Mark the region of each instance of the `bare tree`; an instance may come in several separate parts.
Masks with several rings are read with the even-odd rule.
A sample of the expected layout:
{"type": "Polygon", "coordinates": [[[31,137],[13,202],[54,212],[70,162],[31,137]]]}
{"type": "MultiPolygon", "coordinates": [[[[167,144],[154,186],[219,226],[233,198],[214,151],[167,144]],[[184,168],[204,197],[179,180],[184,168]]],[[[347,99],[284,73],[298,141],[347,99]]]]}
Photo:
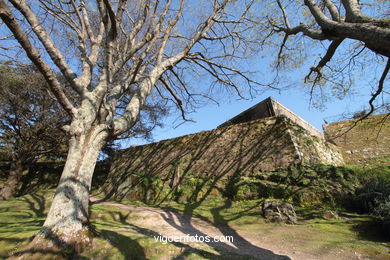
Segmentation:
{"type": "MultiPolygon", "coordinates": [[[[262,26],[266,33],[263,44],[270,40],[278,45],[276,68],[280,70],[291,61],[297,65],[306,64],[306,60],[312,64],[316,63],[310,70],[304,81],[311,86],[311,94],[318,89],[324,95],[324,86],[329,85],[335,91],[344,95],[353,83],[353,77],[357,70],[365,70],[364,77],[370,77],[377,82],[369,102],[369,108],[364,116],[370,115],[379,106],[374,104],[380,95],[386,95],[390,92],[386,90],[385,82],[390,66],[390,22],[388,18],[390,14],[390,2],[381,0],[297,0],[293,1],[277,0],[263,1],[269,8],[264,12],[261,18],[262,26]],[[317,62],[311,44],[315,44],[314,50],[326,48],[325,54],[317,62]],[[376,78],[368,74],[374,74],[377,64],[383,64],[382,60],[386,60],[380,76],[376,78]],[[322,45],[324,40],[326,44],[322,45]]],[[[385,112],[389,107],[384,97],[382,102],[385,112]]]]}
{"type": "Polygon", "coordinates": [[[73,246],[88,243],[88,199],[94,167],[100,150],[106,142],[126,136],[140,118],[140,112],[150,98],[159,97],[162,101],[167,100],[173,102],[185,117],[187,106],[198,97],[213,98],[209,96],[210,90],[200,86],[195,90],[188,84],[191,80],[190,73],[206,73],[218,83],[240,93],[237,82],[246,83],[241,88],[254,86],[259,84],[250,80],[244,72],[234,65],[234,61],[240,58],[240,52],[247,42],[244,36],[249,27],[248,11],[252,2],[220,0],[196,2],[196,6],[192,6],[184,0],[176,1],[120,1],[99,0],[90,3],[82,0],[39,0],[39,5],[31,6],[25,0],[0,0],[0,17],[31,60],[43,75],[50,89],[71,119],[71,123],[64,127],[70,136],[68,157],[53,202],[41,232],[34,240],[38,245],[43,238],[55,238],[63,243],[73,246]],[[64,90],[64,86],[55,74],[59,70],[67,83],[79,97],[72,101],[64,90]],[[27,36],[26,31],[33,32],[27,36]]]}

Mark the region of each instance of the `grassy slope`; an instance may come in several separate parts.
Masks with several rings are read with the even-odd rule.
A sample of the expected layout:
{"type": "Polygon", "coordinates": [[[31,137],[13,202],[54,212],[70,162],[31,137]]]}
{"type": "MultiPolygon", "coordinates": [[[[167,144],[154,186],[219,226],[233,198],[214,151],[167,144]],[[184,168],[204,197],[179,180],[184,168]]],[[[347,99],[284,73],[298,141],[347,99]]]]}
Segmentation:
{"type": "Polygon", "coordinates": [[[360,122],[350,130],[350,128],[357,120],[349,120],[331,123],[332,124],[325,125],[325,132],[332,141],[340,147],[343,152],[343,157],[346,163],[357,163],[361,165],[369,165],[375,163],[390,163],[390,151],[389,147],[390,135],[390,117],[386,114],[382,114],[380,115],[373,115],[365,120],[360,122]]]}
{"type": "MultiPolygon", "coordinates": [[[[337,249],[354,251],[380,259],[389,259],[389,244],[377,236],[378,227],[370,216],[351,214],[345,213],[341,220],[327,220],[320,218],[318,210],[308,209],[303,208],[298,210],[303,218],[298,225],[290,226],[267,223],[260,217],[258,204],[261,200],[246,201],[231,203],[220,200],[212,200],[197,204],[188,205],[175,203],[168,203],[160,206],[196,216],[217,225],[227,226],[233,230],[249,234],[257,233],[268,234],[270,239],[280,240],[282,238],[287,238],[284,246],[293,247],[299,245],[300,249],[316,250],[316,254],[321,254],[321,250],[337,249]]],[[[90,249],[79,258],[116,259],[160,259],[164,257],[173,258],[177,256],[184,256],[188,259],[218,259],[218,253],[211,247],[204,245],[195,248],[179,244],[169,243],[165,245],[154,240],[152,230],[138,227],[132,222],[143,216],[135,213],[124,211],[115,207],[94,204],[91,208],[91,221],[99,235],[94,241],[90,249]]],[[[6,257],[26,243],[31,236],[37,232],[42,224],[48,209],[53,192],[50,190],[21,197],[0,203],[0,257],[6,257]]],[[[224,256],[220,259],[240,259],[239,257],[230,255],[230,257],[224,256]]]]}

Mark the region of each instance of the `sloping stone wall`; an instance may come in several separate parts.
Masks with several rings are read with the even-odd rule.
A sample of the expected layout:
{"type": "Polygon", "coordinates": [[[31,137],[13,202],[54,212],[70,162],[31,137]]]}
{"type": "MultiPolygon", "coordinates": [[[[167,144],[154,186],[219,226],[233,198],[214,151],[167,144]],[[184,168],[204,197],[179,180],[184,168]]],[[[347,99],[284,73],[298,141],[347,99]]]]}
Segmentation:
{"type": "Polygon", "coordinates": [[[219,126],[217,127],[219,128],[241,123],[252,121],[274,116],[285,116],[297,124],[304,128],[312,135],[318,136],[320,138],[324,138],[323,134],[318,130],[306,121],[271,97],[266,99],[246,110],[237,115],[219,126]]]}
{"type": "Polygon", "coordinates": [[[237,115],[222,124],[218,126],[218,128],[225,127],[236,124],[248,122],[274,116],[276,116],[275,112],[273,108],[273,103],[271,97],[269,97],[237,115]]]}
{"type": "Polygon", "coordinates": [[[358,123],[353,127],[352,127],[357,120],[349,120],[323,125],[326,139],[330,142],[332,142],[341,148],[344,158],[347,163],[363,163],[361,164],[376,162],[390,162],[390,116],[385,114],[386,115],[376,115],[358,123]]]}
{"type": "Polygon", "coordinates": [[[220,128],[212,131],[207,131],[146,145],[134,147],[121,151],[115,156],[106,182],[102,189],[109,196],[121,199],[137,185],[141,182],[146,181],[145,176],[157,176],[163,180],[169,185],[174,186],[181,182],[184,177],[189,174],[203,178],[217,180],[227,178],[235,174],[247,175],[264,171],[271,171],[297,164],[309,164],[313,163],[336,164],[342,163],[342,158],[332,145],[325,144],[324,140],[312,135],[307,131],[284,116],[278,116],[220,128]]]}
{"type": "Polygon", "coordinates": [[[320,138],[324,138],[324,137],[323,133],[314,127],[306,121],[296,114],[294,113],[286,107],[275,100],[271,98],[269,98],[272,104],[273,109],[275,116],[279,116],[283,115],[287,117],[295,123],[300,126],[307,130],[310,134],[316,136],[320,138]]]}

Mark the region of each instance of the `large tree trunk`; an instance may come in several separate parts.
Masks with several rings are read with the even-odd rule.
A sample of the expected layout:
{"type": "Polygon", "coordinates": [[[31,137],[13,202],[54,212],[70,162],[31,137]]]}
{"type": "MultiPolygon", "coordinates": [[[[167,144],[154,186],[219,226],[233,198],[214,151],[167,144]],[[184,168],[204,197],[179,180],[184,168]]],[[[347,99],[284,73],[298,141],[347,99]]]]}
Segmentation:
{"type": "Polygon", "coordinates": [[[89,194],[93,173],[100,150],[105,143],[107,136],[107,132],[97,129],[100,127],[94,127],[91,129],[81,134],[72,136],[70,140],[67,159],[52,204],[45,222],[41,230],[32,243],[32,246],[36,245],[38,247],[42,246],[41,239],[47,239],[52,240],[58,246],[64,248],[80,249],[90,242],[89,221],[88,213],[89,199],[89,194]]]}
{"type": "Polygon", "coordinates": [[[6,200],[13,196],[14,196],[18,184],[23,174],[23,161],[21,157],[17,155],[13,155],[9,173],[8,177],[2,188],[0,192],[0,201],[6,200]]]}

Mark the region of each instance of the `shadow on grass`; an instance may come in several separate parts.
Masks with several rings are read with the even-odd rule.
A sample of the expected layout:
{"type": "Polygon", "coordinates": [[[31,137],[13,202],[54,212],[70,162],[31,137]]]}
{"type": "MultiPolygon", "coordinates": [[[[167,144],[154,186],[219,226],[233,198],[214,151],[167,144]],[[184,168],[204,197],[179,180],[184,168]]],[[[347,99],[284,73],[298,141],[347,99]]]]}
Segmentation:
{"type": "MultiPolygon", "coordinates": [[[[0,237],[0,240],[1,242],[5,242],[15,244],[21,243],[27,240],[23,238],[1,237],[0,237]]],[[[1,254],[0,252],[0,259],[5,259],[10,256],[8,255],[10,254],[4,253],[4,250],[1,254]]]]}
{"type": "Polygon", "coordinates": [[[30,237],[18,239],[19,238],[0,238],[0,240],[9,241],[15,243],[23,243],[19,249],[15,252],[8,255],[4,256],[4,258],[11,259],[18,259],[41,260],[50,259],[65,260],[69,259],[86,260],[88,259],[74,252],[72,254],[70,250],[58,246],[62,241],[51,239],[47,239],[45,245],[41,244],[37,246],[31,246],[37,236],[35,235],[30,237]]]}
{"type": "MultiPolygon", "coordinates": [[[[107,240],[112,246],[117,248],[126,259],[148,259],[145,254],[146,248],[143,248],[140,244],[126,236],[117,233],[111,230],[99,228],[100,238],[107,240]]],[[[193,254],[210,259],[243,259],[241,258],[223,258],[216,254],[200,249],[192,247],[189,245],[179,242],[173,242],[168,243],[182,249],[180,255],[171,259],[185,259],[185,255],[186,256],[193,254]]],[[[118,223],[121,223],[115,228],[122,228],[127,227],[137,233],[153,239],[154,242],[160,241],[155,239],[161,235],[153,230],[135,225],[126,221],[127,216],[120,212],[116,212],[110,215],[112,216],[116,215],[118,223]]],[[[166,244],[161,241],[161,245],[163,246],[166,244]]],[[[112,223],[108,226],[112,227],[112,223]]]]}
{"type": "Polygon", "coordinates": [[[361,221],[355,221],[358,223],[353,226],[353,230],[358,234],[359,239],[366,240],[383,243],[386,242],[390,242],[390,230],[389,226],[385,227],[383,222],[378,219],[371,219],[373,220],[361,221]]]}
{"type": "Polygon", "coordinates": [[[111,230],[100,230],[100,237],[106,240],[114,247],[118,249],[125,259],[132,259],[136,260],[141,259],[146,259],[146,257],[143,248],[137,241],[133,240],[126,236],[120,234],[111,230]]]}
{"type": "MultiPolygon", "coordinates": [[[[307,208],[296,209],[296,212],[299,217],[300,220],[304,221],[315,220],[313,219],[325,220],[325,218],[323,216],[324,210],[317,207],[305,207],[307,208]]],[[[338,214],[339,216],[343,216],[339,213],[338,214]]]]}
{"type": "Polygon", "coordinates": [[[328,224],[343,224],[347,223],[352,224],[352,230],[357,233],[359,239],[369,241],[382,243],[383,242],[390,242],[390,226],[385,226],[383,222],[379,219],[371,216],[365,215],[358,215],[354,213],[345,212],[338,212],[338,216],[345,220],[335,219],[333,220],[324,218],[323,214],[324,210],[312,209],[305,209],[303,210],[297,210],[297,214],[301,215],[303,221],[314,220],[322,221],[326,220],[328,224]]]}
{"type": "MultiPolygon", "coordinates": [[[[55,259],[62,260],[69,259],[69,256],[61,251],[54,250],[48,249],[30,249],[26,250],[18,251],[18,253],[13,255],[10,259],[23,259],[36,260],[47,259],[47,260],[51,259],[55,259]],[[25,257],[23,258],[18,258],[20,257],[25,257]]],[[[80,256],[76,256],[72,258],[75,259],[82,260],[86,260],[89,258],[78,257],[80,256]]]]}
{"type": "Polygon", "coordinates": [[[47,215],[44,213],[45,209],[45,205],[46,201],[44,197],[44,195],[35,193],[31,193],[33,194],[30,194],[31,199],[29,198],[27,197],[29,196],[24,197],[24,201],[28,204],[29,208],[29,209],[33,211],[36,217],[44,217],[47,215]]]}
{"type": "MultiPolygon", "coordinates": [[[[210,222],[207,218],[200,216],[196,217],[214,226],[225,238],[234,237],[230,244],[222,242],[203,242],[207,244],[223,256],[239,256],[239,259],[284,259],[282,260],[291,259],[287,256],[276,254],[269,250],[254,245],[243,237],[234,229],[230,226],[228,222],[234,219],[244,216],[247,211],[253,209],[253,207],[240,212],[235,217],[228,219],[221,214],[222,210],[230,208],[232,204],[231,200],[226,200],[223,206],[214,208],[210,210],[214,221],[210,222]]],[[[161,215],[165,221],[173,227],[185,234],[189,234],[191,236],[204,237],[208,236],[211,237],[214,235],[204,233],[195,227],[192,222],[193,214],[194,210],[200,205],[196,203],[194,204],[187,204],[185,210],[185,214],[183,215],[176,210],[165,208],[165,214],[161,215]]]]}
{"type": "MultiPolygon", "coordinates": [[[[179,242],[169,242],[172,244],[184,250],[180,255],[172,259],[182,259],[181,257],[192,253],[203,257],[207,257],[211,259],[225,259],[227,258],[222,258],[218,255],[206,251],[201,249],[194,248],[186,244],[179,242]]],[[[146,236],[155,238],[161,236],[161,234],[149,229],[137,226],[136,225],[125,222],[126,223],[121,223],[127,225],[130,227],[135,231],[146,236]]]]}

